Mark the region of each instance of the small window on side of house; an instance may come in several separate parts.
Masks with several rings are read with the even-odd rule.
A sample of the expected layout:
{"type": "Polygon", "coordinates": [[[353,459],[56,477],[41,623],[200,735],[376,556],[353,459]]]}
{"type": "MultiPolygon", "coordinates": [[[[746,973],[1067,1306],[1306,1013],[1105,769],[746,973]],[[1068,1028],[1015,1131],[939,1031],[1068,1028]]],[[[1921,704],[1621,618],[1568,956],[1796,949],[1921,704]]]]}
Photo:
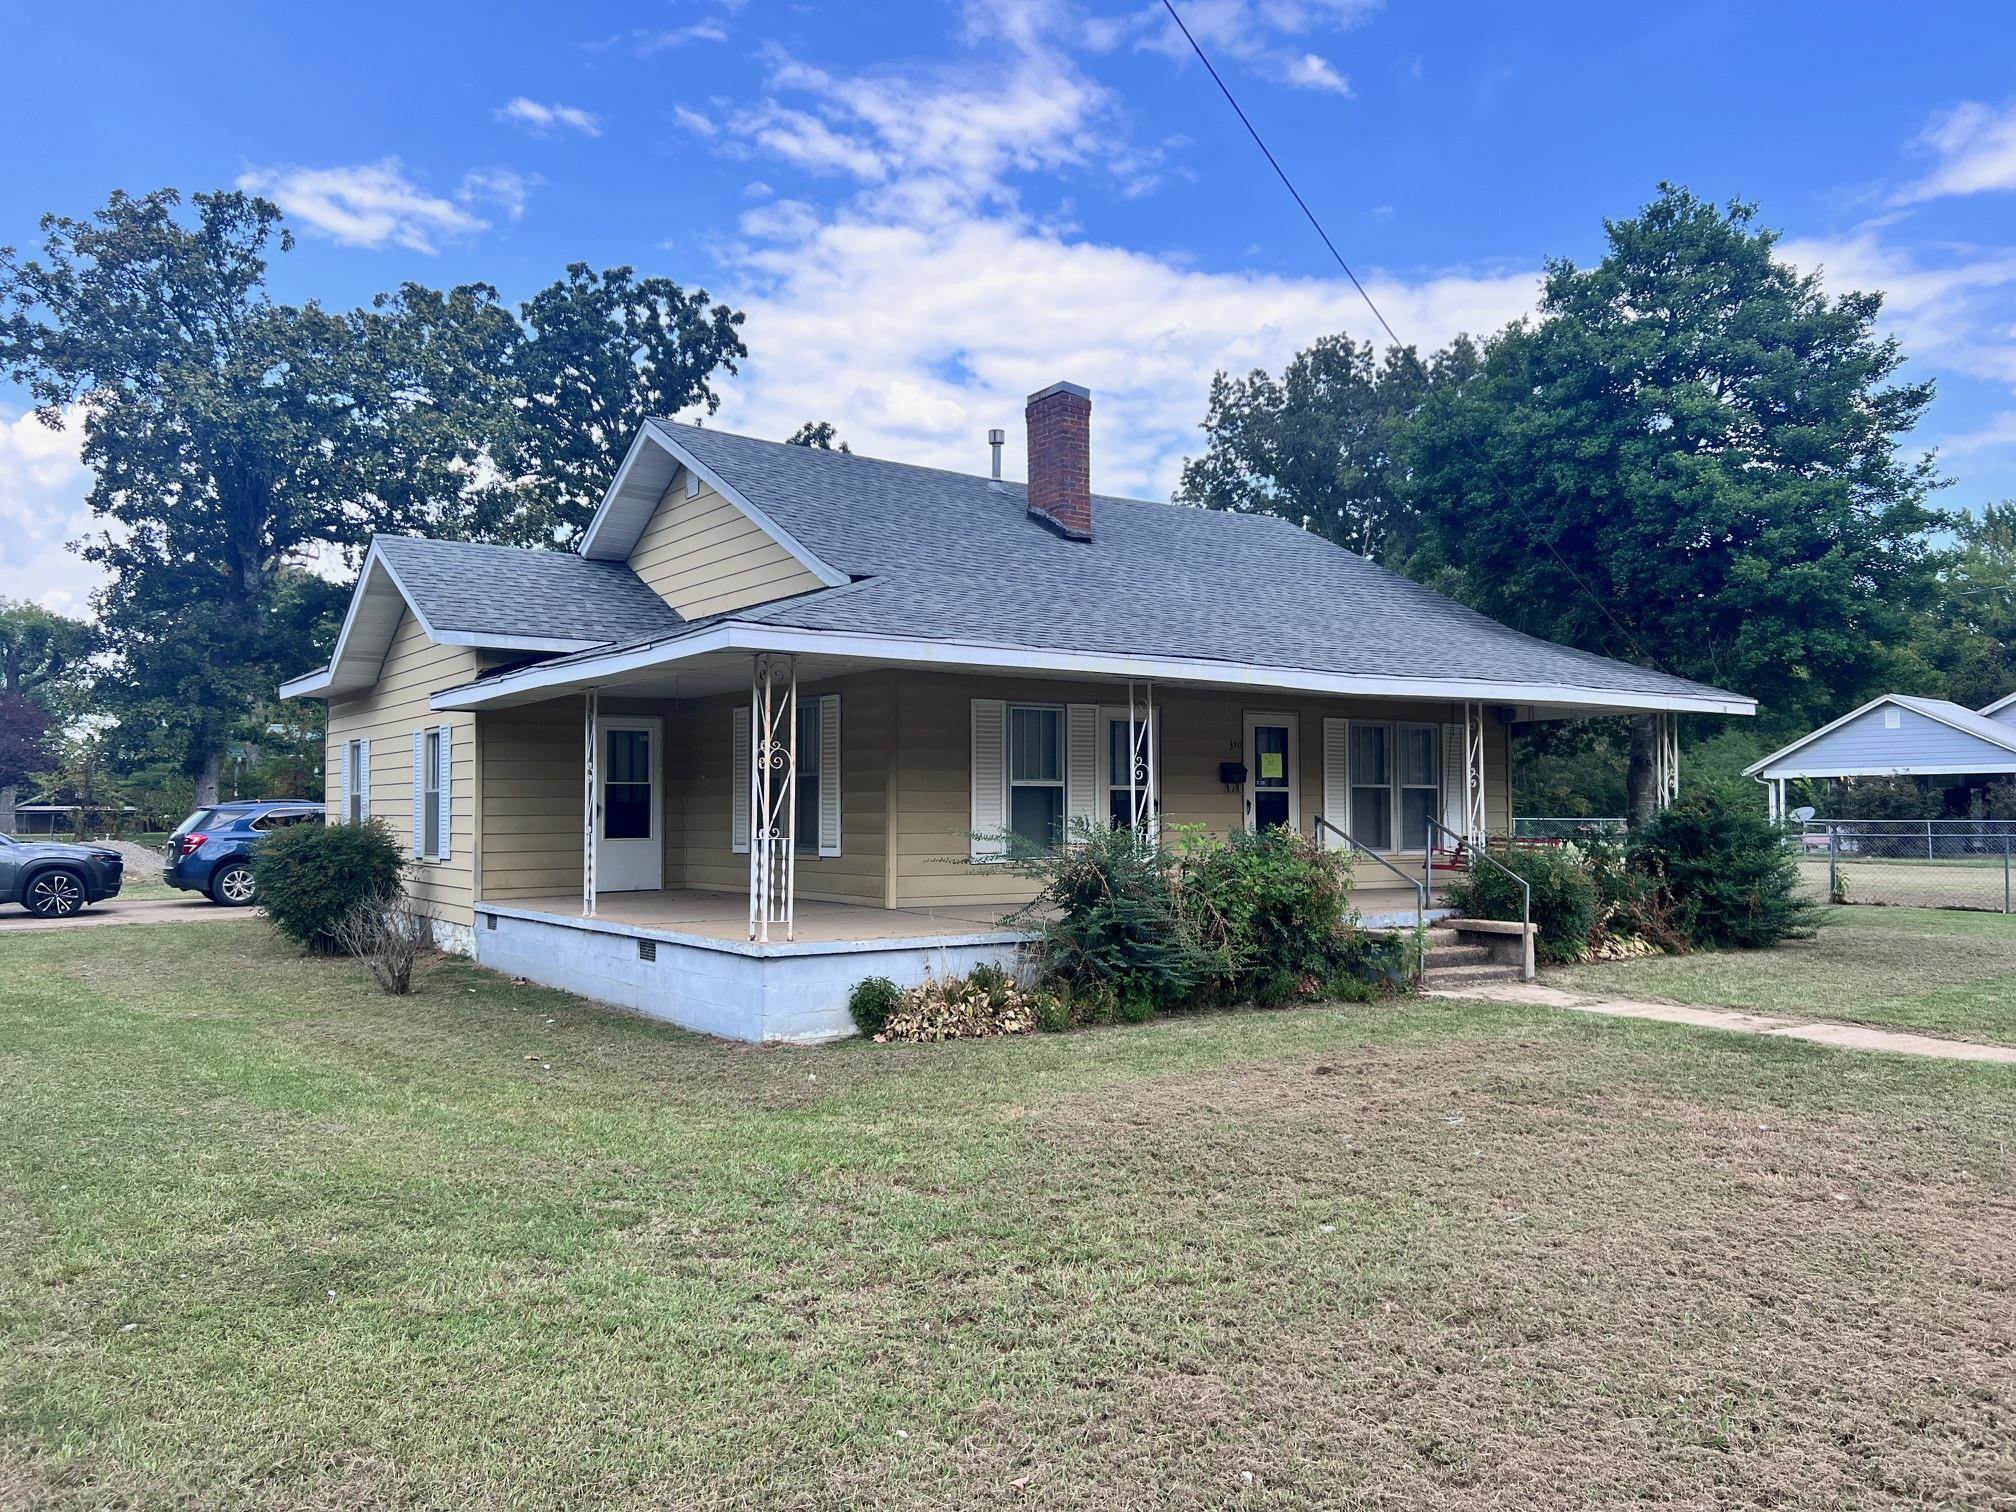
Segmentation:
{"type": "Polygon", "coordinates": [[[424,817],[423,826],[423,854],[429,859],[438,859],[441,853],[440,733],[438,729],[429,729],[425,736],[423,772],[424,817]]]}
{"type": "Polygon", "coordinates": [[[359,740],[353,740],[347,743],[345,762],[344,822],[352,825],[362,823],[366,816],[366,783],[368,779],[366,768],[366,742],[359,740]]]}

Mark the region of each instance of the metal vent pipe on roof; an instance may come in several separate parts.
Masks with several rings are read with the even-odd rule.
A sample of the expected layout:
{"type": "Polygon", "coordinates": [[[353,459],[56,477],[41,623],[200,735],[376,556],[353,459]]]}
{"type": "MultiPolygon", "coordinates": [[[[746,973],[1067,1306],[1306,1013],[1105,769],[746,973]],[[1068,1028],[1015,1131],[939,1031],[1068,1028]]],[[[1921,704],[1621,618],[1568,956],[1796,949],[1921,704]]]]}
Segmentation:
{"type": "Polygon", "coordinates": [[[1005,430],[998,428],[989,429],[988,436],[992,454],[992,479],[999,481],[1002,475],[1002,457],[1005,440],[1005,430]]]}

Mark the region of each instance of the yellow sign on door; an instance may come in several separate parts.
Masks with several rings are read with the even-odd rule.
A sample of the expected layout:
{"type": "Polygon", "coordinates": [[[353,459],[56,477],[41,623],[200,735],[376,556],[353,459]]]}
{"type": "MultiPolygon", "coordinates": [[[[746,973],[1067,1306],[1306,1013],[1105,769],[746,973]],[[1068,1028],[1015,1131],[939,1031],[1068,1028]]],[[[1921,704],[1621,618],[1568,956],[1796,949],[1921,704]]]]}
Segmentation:
{"type": "Polygon", "coordinates": [[[1285,778],[1285,752],[1261,752],[1260,757],[1260,776],[1262,780],[1281,780],[1285,778]]]}

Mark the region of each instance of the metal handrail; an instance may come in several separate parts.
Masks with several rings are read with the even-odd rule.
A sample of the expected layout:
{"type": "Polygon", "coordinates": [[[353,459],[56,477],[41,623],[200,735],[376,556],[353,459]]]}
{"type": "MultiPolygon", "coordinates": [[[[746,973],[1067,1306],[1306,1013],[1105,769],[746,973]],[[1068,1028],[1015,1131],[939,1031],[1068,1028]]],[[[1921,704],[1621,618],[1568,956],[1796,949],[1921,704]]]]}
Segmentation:
{"type": "Polygon", "coordinates": [[[1428,815],[1422,815],[1430,831],[1430,844],[1425,848],[1424,875],[1432,878],[1435,838],[1438,834],[1456,842],[1455,850],[1458,854],[1467,847],[1471,860],[1472,870],[1480,860],[1518,883],[1523,893],[1522,913],[1521,980],[1532,980],[1526,964],[1532,931],[1531,910],[1531,884],[1511,869],[1490,856],[1483,844],[1470,845],[1467,840],[1428,815]]]}
{"type": "Polygon", "coordinates": [[[1320,845],[1323,830],[1327,830],[1341,840],[1351,849],[1374,860],[1415,890],[1417,895],[1417,938],[1419,942],[1419,973],[1425,979],[1427,945],[1425,933],[1430,895],[1428,887],[1379,853],[1366,846],[1318,813],[1314,816],[1313,835],[1320,845]]]}

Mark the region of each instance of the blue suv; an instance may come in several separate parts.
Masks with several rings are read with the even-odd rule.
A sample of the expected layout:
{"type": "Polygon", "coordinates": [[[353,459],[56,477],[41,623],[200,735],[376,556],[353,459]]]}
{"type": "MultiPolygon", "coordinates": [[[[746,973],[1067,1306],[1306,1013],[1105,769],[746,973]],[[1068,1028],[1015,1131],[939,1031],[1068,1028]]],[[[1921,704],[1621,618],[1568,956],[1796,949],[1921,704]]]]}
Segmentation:
{"type": "Polygon", "coordinates": [[[224,803],[192,814],[170,837],[164,880],[169,886],[202,893],[221,906],[245,906],[256,902],[252,855],[260,839],[270,831],[303,823],[323,823],[324,811],[320,804],[302,800],[255,800],[224,803]]]}

